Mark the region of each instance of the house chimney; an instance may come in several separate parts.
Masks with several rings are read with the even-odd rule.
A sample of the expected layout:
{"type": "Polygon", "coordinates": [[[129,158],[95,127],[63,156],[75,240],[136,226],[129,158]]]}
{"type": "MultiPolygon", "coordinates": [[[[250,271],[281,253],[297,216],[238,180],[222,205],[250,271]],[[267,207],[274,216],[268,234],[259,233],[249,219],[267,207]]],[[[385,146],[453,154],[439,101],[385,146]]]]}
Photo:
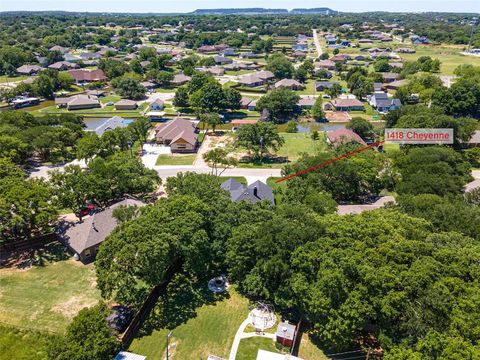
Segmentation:
{"type": "Polygon", "coordinates": [[[255,197],[258,197],[257,193],[258,193],[256,185],[253,189],[253,193],[255,197]]]}
{"type": "Polygon", "coordinates": [[[92,229],[97,232],[98,232],[98,230],[95,225],[95,223],[96,222],[92,221],[92,229]]]}

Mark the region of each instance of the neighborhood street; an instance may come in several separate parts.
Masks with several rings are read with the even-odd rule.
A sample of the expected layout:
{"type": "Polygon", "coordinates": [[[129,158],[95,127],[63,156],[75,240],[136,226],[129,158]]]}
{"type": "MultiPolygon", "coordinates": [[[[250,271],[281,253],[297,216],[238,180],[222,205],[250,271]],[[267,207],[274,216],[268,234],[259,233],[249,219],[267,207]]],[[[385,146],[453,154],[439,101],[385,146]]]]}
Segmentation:
{"type": "Polygon", "coordinates": [[[317,32],[317,29],[312,29],[313,35],[313,39],[317,52],[319,58],[321,56],[323,52],[321,47],[317,32]]]}

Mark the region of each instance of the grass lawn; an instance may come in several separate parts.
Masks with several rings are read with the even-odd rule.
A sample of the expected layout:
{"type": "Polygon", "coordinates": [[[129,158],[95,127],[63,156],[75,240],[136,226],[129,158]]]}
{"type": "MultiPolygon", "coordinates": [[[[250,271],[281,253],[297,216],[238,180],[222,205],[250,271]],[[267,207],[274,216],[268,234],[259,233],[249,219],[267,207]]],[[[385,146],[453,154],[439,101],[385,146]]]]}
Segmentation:
{"type": "Polygon", "coordinates": [[[255,337],[251,338],[242,339],[240,342],[236,358],[236,360],[256,360],[258,351],[260,349],[277,353],[281,353],[275,348],[275,343],[272,339],[259,337],[255,337]]]}
{"type": "Polygon", "coordinates": [[[96,283],[93,264],[86,266],[70,258],[62,261],[47,262],[42,266],[36,266],[23,270],[11,268],[0,269],[0,323],[23,328],[27,327],[32,330],[62,333],[73,317],[84,307],[95,305],[101,297],[95,287],[96,283]]]}
{"type": "MultiPolygon", "coordinates": [[[[295,91],[296,94],[301,95],[316,95],[317,93],[315,90],[315,82],[318,80],[314,79],[308,79],[305,83],[305,89],[297,91],[295,91]]],[[[320,92],[318,92],[318,95],[323,94],[320,92]]]]}
{"type": "Polygon", "coordinates": [[[325,136],[320,133],[320,139],[315,141],[311,139],[310,134],[306,133],[281,133],[281,135],[285,140],[285,144],[281,147],[277,153],[277,155],[287,157],[289,161],[294,161],[299,158],[301,153],[307,153],[312,154],[319,151],[326,149],[325,136]]]}
{"type": "Polygon", "coordinates": [[[239,163],[239,167],[246,168],[280,168],[288,162],[296,161],[300,157],[302,153],[306,153],[313,154],[322,151],[326,148],[325,136],[320,133],[320,139],[315,141],[311,139],[310,135],[307,133],[281,133],[281,135],[286,141],[276,154],[279,158],[284,158],[285,161],[256,163],[239,163]]]}
{"type": "Polygon", "coordinates": [[[156,165],[192,165],[196,157],[196,155],[175,156],[176,155],[159,155],[158,159],[157,157],[156,165]]]}
{"type": "Polygon", "coordinates": [[[15,82],[24,80],[28,78],[30,77],[28,76],[16,76],[12,77],[4,76],[0,76],[0,83],[15,82]]]}
{"type": "Polygon", "coordinates": [[[10,327],[0,326],[0,360],[28,360],[32,359],[43,360],[47,360],[47,346],[50,336],[31,331],[18,329],[10,327]]]}
{"type": "MultiPolygon", "coordinates": [[[[176,347],[172,358],[186,360],[190,360],[206,359],[209,354],[227,358],[236,332],[241,323],[248,316],[248,300],[240,296],[234,289],[230,288],[228,292],[230,297],[212,304],[204,305],[198,309],[196,317],[190,319],[185,323],[173,329],[172,336],[170,340],[170,344],[175,343],[176,347]]],[[[128,351],[144,355],[150,360],[163,360],[165,355],[166,345],[166,336],[170,330],[164,329],[155,330],[149,335],[134,339],[128,351]]]]}

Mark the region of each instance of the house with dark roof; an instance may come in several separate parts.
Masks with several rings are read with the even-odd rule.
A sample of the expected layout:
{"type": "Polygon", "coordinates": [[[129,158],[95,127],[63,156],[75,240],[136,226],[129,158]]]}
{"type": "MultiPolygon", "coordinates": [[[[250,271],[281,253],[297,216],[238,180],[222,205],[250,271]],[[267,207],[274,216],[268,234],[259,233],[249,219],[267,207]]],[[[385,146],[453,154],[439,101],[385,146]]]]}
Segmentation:
{"type": "Polygon", "coordinates": [[[265,200],[275,204],[273,193],[271,188],[261,181],[257,181],[247,186],[240,183],[236,180],[231,178],[221,184],[221,188],[229,192],[231,200],[235,202],[248,201],[254,203],[265,200]]]}
{"type": "Polygon", "coordinates": [[[98,251],[101,244],[105,239],[115,229],[118,224],[117,220],[113,216],[113,211],[122,206],[136,206],[141,207],[147,205],[141,201],[132,199],[126,199],[110,206],[101,211],[86,217],[80,222],[61,222],[57,230],[61,241],[75,253],[82,262],[88,262],[94,259],[98,251]]]}
{"type": "Polygon", "coordinates": [[[214,56],[214,60],[216,64],[222,65],[229,64],[233,63],[233,59],[224,56],[216,55],[218,56],[214,56]]]}
{"type": "Polygon", "coordinates": [[[384,113],[395,110],[401,107],[401,100],[394,98],[390,98],[387,93],[383,92],[377,92],[369,97],[369,104],[373,107],[379,112],[384,113]]]}
{"type": "Polygon", "coordinates": [[[170,145],[171,152],[183,152],[181,153],[195,152],[197,145],[197,140],[196,125],[188,119],[176,118],[164,124],[157,125],[155,137],[158,144],[170,145]]]}

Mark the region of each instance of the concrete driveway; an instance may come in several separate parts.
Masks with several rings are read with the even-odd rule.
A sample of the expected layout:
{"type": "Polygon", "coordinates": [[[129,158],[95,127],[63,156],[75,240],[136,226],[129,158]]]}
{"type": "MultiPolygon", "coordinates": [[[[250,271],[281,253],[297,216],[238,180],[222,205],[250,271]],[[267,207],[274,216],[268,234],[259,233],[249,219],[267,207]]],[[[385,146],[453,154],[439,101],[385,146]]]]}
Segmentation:
{"type": "Polygon", "coordinates": [[[145,149],[141,158],[142,162],[147,168],[151,169],[155,169],[157,159],[159,155],[170,155],[171,151],[170,147],[162,145],[145,143],[143,148],[145,149]]]}

